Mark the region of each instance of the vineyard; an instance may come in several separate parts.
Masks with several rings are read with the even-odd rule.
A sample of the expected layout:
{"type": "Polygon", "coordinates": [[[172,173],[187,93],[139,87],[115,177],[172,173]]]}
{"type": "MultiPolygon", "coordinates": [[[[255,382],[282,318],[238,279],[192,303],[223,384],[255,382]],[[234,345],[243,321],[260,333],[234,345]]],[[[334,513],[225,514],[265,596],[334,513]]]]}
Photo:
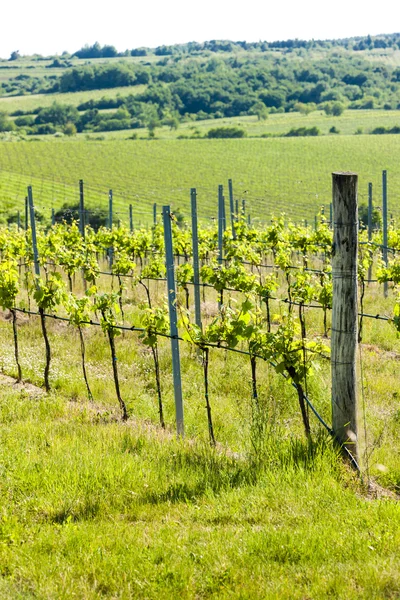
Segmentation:
{"type": "Polygon", "coordinates": [[[179,220],[166,204],[151,227],[84,227],[84,220],[52,225],[36,223],[32,188],[28,188],[29,228],[12,225],[0,230],[0,336],[2,383],[0,464],[4,474],[0,487],[3,509],[0,522],[1,592],[7,597],[143,597],[226,597],[240,593],[252,597],[304,598],[306,593],[316,597],[394,597],[398,589],[398,502],[391,502],[399,485],[398,372],[400,313],[399,282],[400,233],[396,228],[360,230],[358,248],[360,413],[359,452],[356,460],[347,454],[353,469],[340,459],[332,438],[331,377],[333,276],[332,271],[332,221],[320,212],[315,226],[296,225],[283,215],[272,219],[268,225],[249,224],[240,201],[231,214],[219,187],[217,221],[197,225],[197,191],[191,190],[191,221],[179,220]]]}
{"type": "MultiPolygon", "coordinates": [[[[59,224],[36,233],[36,228],[3,230],[1,235],[0,296],[2,307],[12,315],[15,365],[18,382],[26,376],[42,382],[48,392],[53,384],[51,339],[61,324],[68,323],[79,338],[82,375],[87,396],[91,402],[100,392],[93,393],[90,382],[93,377],[86,363],[86,329],[99,329],[99,333],[89,333],[93,344],[102,330],[109,347],[116,398],[123,421],[136,411],[129,393],[127,401],[121,391],[120,370],[124,370],[124,380],[131,365],[125,358],[126,349],[119,351],[117,337],[122,334],[125,347],[129,339],[152,356],[154,383],[157,401],[147,417],[152,419],[156,410],[161,427],[171,426],[171,405],[165,416],[159,349],[169,337],[173,344],[175,404],[178,432],[184,432],[178,341],[184,341],[191,358],[203,372],[203,389],[196,403],[203,398],[206,406],[207,430],[212,446],[218,441],[213,420],[212,395],[209,391],[210,354],[217,351],[239,355],[249,364],[251,419],[261,419],[265,406],[260,401],[258,373],[264,363],[291,382],[296,391],[302,423],[306,436],[311,436],[311,418],[330,433],[328,397],[317,392],[316,407],[309,398],[316,384],[313,372],[317,371],[321,386],[329,386],[330,316],[332,305],[332,234],[329,221],[320,216],[316,229],[285,223],[284,217],[274,219],[269,227],[259,229],[249,226],[243,214],[236,215],[228,229],[225,216],[215,225],[193,230],[185,222],[177,223],[172,213],[167,212],[167,219],[173,219],[170,259],[165,253],[165,232],[161,224],[130,231],[126,228],[92,230],[81,223],[59,224]],[[45,352],[43,378],[20,360],[19,317],[39,318],[45,352]],[[178,294],[168,305],[165,297],[166,264],[170,278],[166,284],[171,293],[177,282],[178,294]]],[[[364,332],[373,339],[376,334],[365,322],[370,319],[396,331],[400,329],[399,260],[396,253],[400,251],[400,231],[391,228],[388,235],[388,245],[394,257],[385,263],[381,257],[384,242],[381,232],[361,232],[359,250],[360,319],[359,341],[363,340],[364,332]],[[394,287],[381,315],[369,307],[379,295],[387,295],[388,281],[394,287]]],[[[385,332],[386,340],[396,337],[385,332]]]]}
{"type": "MultiPolygon", "coordinates": [[[[85,185],[85,205],[88,210],[108,210],[108,192],[113,189],[115,216],[124,226],[129,226],[129,203],[133,208],[134,226],[149,225],[153,222],[152,207],[155,202],[159,207],[168,202],[176,213],[179,209],[187,218],[190,213],[189,189],[195,186],[198,192],[199,218],[205,223],[216,217],[216,191],[219,184],[233,177],[235,197],[245,201],[253,223],[268,223],[271,214],[290,213],[292,220],[312,224],[322,205],[328,206],[331,201],[329,173],[338,168],[355,170],[360,176],[360,203],[367,204],[368,182],[372,182],[375,190],[380,190],[381,168],[387,168],[389,175],[390,214],[398,218],[400,184],[396,161],[400,141],[397,135],[373,136],[360,135],[314,138],[286,138],[230,140],[124,140],[97,141],[63,140],[0,143],[0,189],[2,200],[0,219],[3,223],[16,218],[18,209],[23,217],[26,186],[31,185],[34,191],[36,208],[46,222],[51,223],[51,210],[76,203],[78,196],[78,181],[83,178],[85,185]]],[[[379,203],[377,191],[373,202],[379,203]]]]}

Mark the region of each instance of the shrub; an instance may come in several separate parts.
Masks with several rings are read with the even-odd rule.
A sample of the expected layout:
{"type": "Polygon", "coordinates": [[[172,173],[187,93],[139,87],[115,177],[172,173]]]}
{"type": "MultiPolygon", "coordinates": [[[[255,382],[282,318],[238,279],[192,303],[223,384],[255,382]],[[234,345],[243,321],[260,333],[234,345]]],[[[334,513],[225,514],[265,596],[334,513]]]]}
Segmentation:
{"type": "Polygon", "coordinates": [[[240,128],[236,127],[220,127],[211,129],[207,133],[207,138],[242,138],[246,136],[246,131],[240,128]]]}

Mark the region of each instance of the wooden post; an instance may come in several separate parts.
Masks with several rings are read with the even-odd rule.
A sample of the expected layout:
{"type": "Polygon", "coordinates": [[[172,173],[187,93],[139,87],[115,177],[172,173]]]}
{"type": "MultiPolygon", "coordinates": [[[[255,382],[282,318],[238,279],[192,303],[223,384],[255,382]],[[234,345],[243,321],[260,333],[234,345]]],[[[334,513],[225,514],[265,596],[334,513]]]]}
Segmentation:
{"type": "Polygon", "coordinates": [[[358,205],[357,196],[358,176],[353,173],[340,173],[332,173],[333,191],[333,220],[334,224],[332,269],[333,287],[331,351],[332,386],[332,426],[337,441],[348,449],[355,458],[357,458],[357,386],[356,359],[358,326],[357,278],[358,242],[358,205]]]}

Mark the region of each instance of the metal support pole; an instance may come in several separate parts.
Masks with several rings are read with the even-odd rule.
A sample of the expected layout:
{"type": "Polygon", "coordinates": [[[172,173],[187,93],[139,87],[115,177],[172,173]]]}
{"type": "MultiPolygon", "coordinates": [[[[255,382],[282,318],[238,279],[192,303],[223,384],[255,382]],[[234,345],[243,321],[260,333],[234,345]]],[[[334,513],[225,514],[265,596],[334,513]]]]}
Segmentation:
{"type": "Polygon", "coordinates": [[[239,220],[239,202],[238,198],[236,198],[235,203],[235,219],[237,223],[239,220]]]}
{"type": "Polygon", "coordinates": [[[79,207],[79,224],[80,232],[82,237],[85,238],[85,223],[84,202],[84,185],[83,180],[80,180],[79,183],[80,196],[79,207]]]}
{"type": "MultiPolygon", "coordinates": [[[[113,193],[111,189],[109,191],[109,217],[108,221],[109,221],[108,225],[110,230],[114,229],[113,228],[113,193]]],[[[109,267],[112,268],[113,260],[113,247],[112,247],[108,249],[109,265],[109,267]]]]}
{"type": "Polygon", "coordinates": [[[235,213],[234,205],[233,188],[232,179],[228,179],[229,198],[230,216],[231,222],[232,234],[234,241],[236,238],[236,231],[234,226],[235,220],[235,216],[234,211],[235,213]]]}
{"type": "Polygon", "coordinates": [[[153,224],[156,225],[157,225],[157,205],[155,202],[153,205],[153,224]]]}
{"type": "Polygon", "coordinates": [[[25,230],[27,230],[29,226],[29,207],[28,196],[26,196],[25,199],[25,230]]]}
{"type": "MultiPolygon", "coordinates": [[[[383,230],[383,240],[382,257],[386,268],[388,264],[388,214],[387,191],[387,172],[385,169],[382,173],[382,208],[383,230]]],[[[384,297],[388,297],[388,283],[384,281],[384,297]]]]}
{"type": "Polygon", "coordinates": [[[32,188],[30,185],[28,188],[28,199],[30,215],[30,219],[32,238],[32,245],[34,258],[34,262],[35,274],[37,278],[40,278],[40,269],[38,252],[37,243],[36,229],[35,218],[34,206],[33,201],[32,188]]]}
{"type": "Polygon", "coordinates": [[[177,431],[178,436],[184,436],[184,417],[182,392],[179,346],[177,322],[176,293],[174,266],[171,223],[171,215],[170,206],[163,206],[163,215],[164,235],[166,259],[167,282],[168,292],[168,300],[170,324],[173,375],[177,431]]]}
{"type": "MultiPolygon", "coordinates": [[[[372,183],[369,183],[368,186],[368,241],[370,242],[372,239],[372,230],[373,224],[372,220],[373,206],[373,188],[372,183]]],[[[372,266],[369,266],[368,271],[368,280],[371,280],[372,276],[372,266]]]]}
{"type": "Polygon", "coordinates": [[[110,188],[109,193],[109,209],[108,226],[111,231],[113,227],[113,192],[110,188]]]}
{"type": "Polygon", "coordinates": [[[129,206],[129,215],[130,231],[132,234],[133,230],[133,208],[131,203],[129,206]]]}
{"type": "Polygon", "coordinates": [[[357,276],[358,264],[358,209],[357,192],[358,178],[355,173],[332,173],[333,193],[333,206],[334,224],[332,270],[333,288],[331,342],[332,400],[332,426],[337,441],[348,449],[354,457],[357,457],[357,384],[356,361],[358,327],[357,276]]]}
{"type": "Polygon", "coordinates": [[[196,325],[202,330],[201,313],[200,282],[199,265],[198,233],[197,212],[197,199],[196,188],[191,188],[191,206],[192,228],[192,239],[193,259],[194,279],[193,277],[194,287],[195,317],[196,325]]]}
{"type": "Polygon", "coordinates": [[[222,264],[223,256],[223,186],[219,184],[218,191],[218,260],[219,264],[222,264]]]}

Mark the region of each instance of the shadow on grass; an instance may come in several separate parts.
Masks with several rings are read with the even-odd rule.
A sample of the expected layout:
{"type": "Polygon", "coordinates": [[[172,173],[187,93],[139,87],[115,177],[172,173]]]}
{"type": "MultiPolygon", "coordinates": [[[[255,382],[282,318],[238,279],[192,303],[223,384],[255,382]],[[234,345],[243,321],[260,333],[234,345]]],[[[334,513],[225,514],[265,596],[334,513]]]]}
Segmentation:
{"type": "Polygon", "coordinates": [[[311,472],[320,467],[322,460],[327,468],[334,472],[339,464],[339,455],[334,449],[330,440],[324,433],[316,437],[315,441],[305,441],[297,439],[290,439],[268,445],[262,454],[234,457],[222,454],[207,446],[197,446],[193,447],[181,446],[178,451],[171,456],[161,456],[160,472],[170,472],[170,484],[162,491],[148,490],[138,498],[140,504],[155,504],[185,502],[190,503],[196,502],[199,498],[208,494],[215,495],[227,490],[256,485],[267,471],[283,471],[287,474],[301,470],[311,472]]]}

